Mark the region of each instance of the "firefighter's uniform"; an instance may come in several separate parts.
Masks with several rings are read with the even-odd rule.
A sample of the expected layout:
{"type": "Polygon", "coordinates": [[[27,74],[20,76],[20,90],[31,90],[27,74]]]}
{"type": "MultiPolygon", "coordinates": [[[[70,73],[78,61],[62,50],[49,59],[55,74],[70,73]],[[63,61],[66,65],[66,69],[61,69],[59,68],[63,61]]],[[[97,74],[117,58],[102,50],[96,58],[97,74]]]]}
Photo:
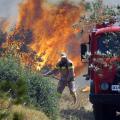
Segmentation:
{"type": "Polygon", "coordinates": [[[70,90],[70,94],[73,96],[74,100],[75,103],[76,101],[76,93],[75,78],[74,80],[75,75],[74,70],[74,66],[71,60],[68,59],[65,54],[62,54],[61,57],[61,61],[60,59],[56,65],[55,69],[47,73],[46,74],[46,75],[50,75],[55,73],[58,72],[60,73],[60,78],[57,89],[58,93],[62,94],[63,91],[66,86],[68,86],[69,90],[70,90]],[[67,61],[65,65],[62,61],[62,58],[65,58],[67,61]]]}
{"type": "Polygon", "coordinates": [[[65,87],[68,86],[70,91],[71,92],[75,92],[76,90],[74,79],[75,75],[74,72],[74,68],[73,64],[69,59],[67,65],[67,66],[61,64],[61,61],[57,63],[56,68],[55,67],[56,71],[59,71],[61,76],[60,75],[61,78],[58,84],[57,92],[58,91],[60,93],[62,93],[65,87]]]}

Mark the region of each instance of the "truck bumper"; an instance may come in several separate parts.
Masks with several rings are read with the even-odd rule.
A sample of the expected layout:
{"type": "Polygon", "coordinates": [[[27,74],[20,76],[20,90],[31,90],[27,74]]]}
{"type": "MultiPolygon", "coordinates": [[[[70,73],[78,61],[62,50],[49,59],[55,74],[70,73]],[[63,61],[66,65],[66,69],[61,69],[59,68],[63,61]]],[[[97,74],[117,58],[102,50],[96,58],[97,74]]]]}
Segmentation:
{"type": "Polygon", "coordinates": [[[119,104],[120,106],[120,94],[96,94],[98,95],[94,94],[90,94],[89,97],[91,103],[94,104],[102,103],[105,104],[114,104],[118,105],[119,104]]]}

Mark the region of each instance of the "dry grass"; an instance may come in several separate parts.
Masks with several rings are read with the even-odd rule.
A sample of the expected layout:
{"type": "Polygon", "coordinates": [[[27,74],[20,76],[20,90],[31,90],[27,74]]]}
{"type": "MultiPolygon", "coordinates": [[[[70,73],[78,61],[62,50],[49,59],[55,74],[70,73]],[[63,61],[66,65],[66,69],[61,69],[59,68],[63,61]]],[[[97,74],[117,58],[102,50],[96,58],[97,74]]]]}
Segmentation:
{"type": "Polygon", "coordinates": [[[35,110],[31,108],[28,108],[24,106],[20,105],[13,105],[9,102],[11,101],[0,99],[0,115],[2,114],[3,117],[3,113],[7,115],[6,117],[5,115],[2,119],[1,116],[0,116],[0,120],[13,120],[14,113],[15,114],[21,115],[22,119],[23,120],[50,120],[48,118],[43,112],[35,110]]]}
{"type": "Polygon", "coordinates": [[[74,105],[73,102],[72,98],[69,93],[69,91],[70,90],[66,89],[65,90],[60,101],[61,116],[61,120],[94,120],[92,109],[92,106],[89,101],[88,96],[89,93],[87,92],[82,92],[82,90],[78,90],[77,92],[78,96],[77,100],[78,98],[77,104],[74,105]]]}
{"type": "Polygon", "coordinates": [[[24,120],[49,120],[44,113],[40,112],[41,111],[34,110],[24,107],[20,105],[16,106],[14,105],[12,108],[12,112],[14,113],[18,112],[16,113],[22,113],[24,116],[24,120]]]}
{"type": "Polygon", "coordinates": [[[0,109],[7,109],[9,107],[10,103],[8,100],[0,99],[0,109]]]}

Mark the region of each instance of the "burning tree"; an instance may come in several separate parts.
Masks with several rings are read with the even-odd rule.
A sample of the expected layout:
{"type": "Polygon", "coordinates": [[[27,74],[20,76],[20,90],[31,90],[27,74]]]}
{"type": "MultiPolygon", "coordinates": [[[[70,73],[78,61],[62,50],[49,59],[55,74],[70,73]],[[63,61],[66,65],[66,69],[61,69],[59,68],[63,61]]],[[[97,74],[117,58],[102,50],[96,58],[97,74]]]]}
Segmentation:
{"type": "MultiPolygon", "coordinates": [[[[103,6],[102,2],[103,1],[99,0],[96,2],[89,3],[83,2],[77,6],[67,2],[66,1],[62,2],[56,6],[57,5],[50,5],[44,1],[40,0],[29,0],[22,2],[19,8],[19,14],[18,23],[16,23],[16,27],[11,31],[8,33],[6,42],[1,46],[8,52],[10,52],[10,49],[14,48],[16,54],[20,56],[21,60],[25,65],[30,67],[34,69],[35,71],[36,67],[39,70],[45,66],[50,66],[54,67],[59,57],[59,52],[63,51],[67,52],[69,57],[71,58],[75,66],[76,73],[80,73],[80,68],[84,66],[80,61],[79,45],[81,41],[78,41],[83,38],[85,42],[88,35],[88,29],[92,28],[94,27],[96,23],[100,23],[105,20],[107,19],[106,23],[107,22],[109,17],[109,21],[113,22],[113,16],[117,15],[120,12],[114,12],[117,10],[114,8],[110,8],[103,6]],[[77,32],[73,31],[72,27],[70,26],[73,26],[73,28],[77,29],[77,32]],[[74,24],[73,23],[78,20],[77,24],[72,25],[74,24]],[[80,15],[80,20],[79,18],[80,15]]],[[[118,8],[119,10],[119,5],[118,8]]]]}
{"type": "Polygon", "coordinates": [[[24,29],[30,29],[28,30],[32,31],[32,41],[29,45],[30,48],[34,51],[36,51],[38,57],[41,58],[40,61],[37,62],[37,69],[40,69],[47,65],[47,66],[51,66],[54,67],[54,66],[58,60],[60,51],[61,52],[67,52],[69,57],[71,58],[75,65],[76,69],[83,66],[81,62],[80,63],[79,46],[79,38],[76,38],[76,34],[71,27],[74,22],[79,18],[79,14],[83,14],[85,10],[84,4],[82,2],[81,4],[77,6],[67,2],[68,1],[61,2],[60,4],[56,5],[51,5],[41,0],[29,0],[31,1],[27,1],[20,5],[19,23],[18,21],[17,26],[19,28],[23,27],[24,25],[24,29]],[[29,6],[29,10],[28,8],[29,6]]]}
{"type": "Polygon", "coordinates": [[[115,7],[111,7],[105,6],[103,5],[103,1],[101,0],[95,0],[97,1],[89,2],[85,3],[86,13],[82,16],[80,16],[80,18],[78,22],[76,23],[78,24],[73,25],[73,29],[74,27],[75,29],[79,27],[81,28],[81,27],[86,30],[90,29],[88,30],[90,30],[96,27],[96,25],[100,25],[104,23],[104,24],[108,24],[108,22],[110,23],[114,23],[115,21],[119,22],[120,21],[119,14],[120,16],[120,11],[119,13],[120,9],[119,6],[115,7]]]}

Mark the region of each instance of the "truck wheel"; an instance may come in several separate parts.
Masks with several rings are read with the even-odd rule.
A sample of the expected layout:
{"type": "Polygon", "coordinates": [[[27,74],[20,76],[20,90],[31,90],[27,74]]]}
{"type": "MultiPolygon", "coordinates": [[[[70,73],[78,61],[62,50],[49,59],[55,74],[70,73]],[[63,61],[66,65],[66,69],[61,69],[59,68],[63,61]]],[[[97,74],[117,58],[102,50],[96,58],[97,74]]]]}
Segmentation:
{"type": "Polygon", "coordinates": [[[115,120],[116,116],[116,111],[113,106],[100,104],[94,104],[93,107],[93,109],[95,120],[115,120]]]}

